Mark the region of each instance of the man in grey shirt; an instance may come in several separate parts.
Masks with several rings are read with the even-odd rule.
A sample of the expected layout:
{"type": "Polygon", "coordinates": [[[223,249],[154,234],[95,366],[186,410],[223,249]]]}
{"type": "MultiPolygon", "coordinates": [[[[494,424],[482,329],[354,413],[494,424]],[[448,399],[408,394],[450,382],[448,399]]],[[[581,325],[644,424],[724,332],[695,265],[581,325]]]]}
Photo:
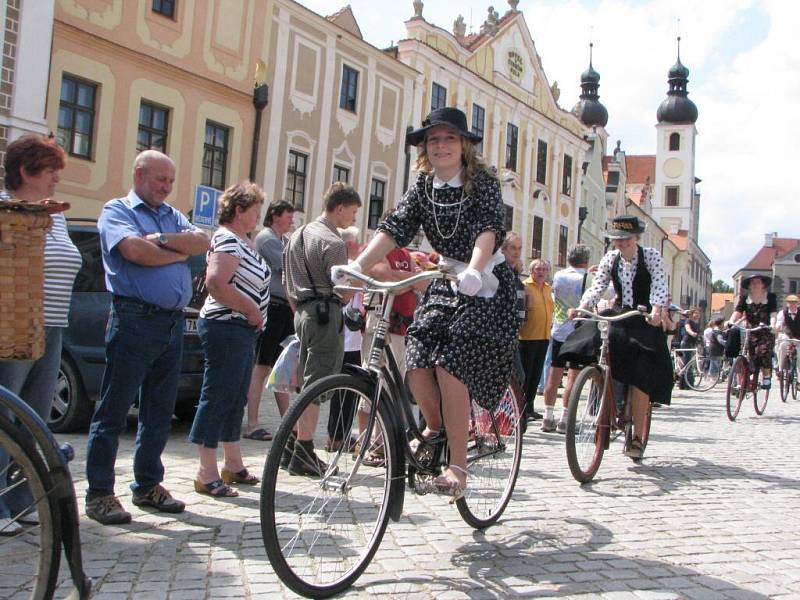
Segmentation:
{"type": "MultiPolygon", "coordinates": [[[[256,247],[269,266],[271,272],[270,287],[270,300],[266,325],[257,341],[256,350],[256,362],[252,373],[247,402],[247,423],[244,429],[243,437],[261,441],[269,441],[273,436],[265,429],[259,425],[259,409],[266,379],[282,351],[281,341],[294,333],[293,312],[287,299],[283,283],[283,267],[282,263],[283,251],[289,239],[286,235],[293,225],[294,207],[288,200],[277,200],[270,204],[264,219],[264,227],[255,238],[256,247]]],[[[289,394],[276,391],[274,393],[280,414],[284,415],[289,403],[289,394]]]]}
{"type": "MultiPolygon", "coordinates": [[[[336,181],[327,191],[324,198],[324,212],[320,217],[294,232],[284,253],[284,273],[287,296],[290,304],[295,310],[294,324],[300,343],[298,371],[302,389],[325,376],[337,373],[341,370],[344,351],[342,301],[334,292],[330,275],[332,267],[347,264],[346,247],[336,228],[343,229],[352,225],[361,203],[360,197],[353,187],[336,181]]],[[[315,455],[312,438],[319,416],[319,405],[310,405],[304,418],[298,421],[297,440],[293,442],[292,454],[288,464],[289,473],[296,475],[321,475],[328,467],[315,455]]]]}

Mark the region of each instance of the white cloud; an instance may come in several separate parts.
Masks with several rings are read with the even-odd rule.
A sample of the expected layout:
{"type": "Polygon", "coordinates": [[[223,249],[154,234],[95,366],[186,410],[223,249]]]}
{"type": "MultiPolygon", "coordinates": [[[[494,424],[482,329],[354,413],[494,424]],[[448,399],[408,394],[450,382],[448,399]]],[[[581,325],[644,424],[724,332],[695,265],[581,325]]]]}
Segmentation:
{"type": "MultiPolygon", "coordinates": [[[[800,103],[800,51],[796,31],[795,3],[782,0],[680,0],[675,2],[618,0],[585,1],[529,0],[520,2],[519,9],[523,11],[550,83],[557,80],[561,89],[561,105],[569,110],[578,99],[580,74],[588,64],[588,39],[594,39],[594,66],[601,75],[600,97],[610,113],[608,129],[612,146],[618,138],[628,154],[654,154],[656,111],[668,88],[666,76],[676,57],[676,37],[680,28],[682,61],[690,70],[689,93],[699,109],[696,172],[702,181],[700,243],[712,260],[713,277],[727,279],[762,246],[764,232],[777,231],[782,237],[800,237],[800,224],[788,176],[793,172],[796,140],[800,139],[800,126],[795,107],[800,103]],[[768,34],[762,41],[746,34],[754,32],[765,14],[769,20],[768,34]]],[[[379,4],[372,0],[348,0],[367,40],[380,48],[406,36],[403,22],[414,14],[411,0],[379,4]]],[[[423,15],[428,21],[449,30],[460,12],[478,30],[490,3],[502,15],[509,6],[500,0],[464,0],[456,5],[442,0],[426,0],[423,15]]],[[[345,4],[329,0],[302,0],[302,4],[322,14],[331,14],[345,4]]]]}

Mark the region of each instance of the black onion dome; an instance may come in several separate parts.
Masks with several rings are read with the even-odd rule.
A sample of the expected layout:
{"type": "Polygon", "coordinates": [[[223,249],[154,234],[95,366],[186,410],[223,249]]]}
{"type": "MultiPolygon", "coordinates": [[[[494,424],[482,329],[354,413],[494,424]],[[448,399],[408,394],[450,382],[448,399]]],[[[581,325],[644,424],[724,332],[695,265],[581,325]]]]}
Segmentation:
{"type": "Polygon", "coordinates": [[[681,63],[679,53],[678,60],[670,69],[668,73],[669,88],[666,99],[662,102],[657,111],[657,119],[659,123],[663,122],[677,124],[685,124],[696,123],[698,116],[698,110],[696,106],[688,97],[688,82],[689,70],[681,63]]]}
{"type": "Polygon", "coordinates": [[[588,126],[599,125],[605,127],[608,121],[608,114],[607,110],[599,100],[598,87],[599,89],[600,74],[592,67],[591,51],[593,44],[590,44],[590,63],[588,69],[581,74],[581,86],[582,91],[579,101],[574,108],[573,111],[584,124],[588,126]]]}

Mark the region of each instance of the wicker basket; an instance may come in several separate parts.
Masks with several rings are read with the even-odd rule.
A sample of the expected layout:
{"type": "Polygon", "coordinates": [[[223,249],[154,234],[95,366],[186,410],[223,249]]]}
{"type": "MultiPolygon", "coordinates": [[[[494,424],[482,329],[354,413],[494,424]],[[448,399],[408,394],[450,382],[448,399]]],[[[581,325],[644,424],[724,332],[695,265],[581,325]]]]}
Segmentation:
{"type": "Polygon", "coordinates": [[[42,356],[44,349],[44,312],[43,308],[44,264],[44,236],[52,220],[44,208],[15,201],[0,201],[0,359],[36,359],[42,356]]]}

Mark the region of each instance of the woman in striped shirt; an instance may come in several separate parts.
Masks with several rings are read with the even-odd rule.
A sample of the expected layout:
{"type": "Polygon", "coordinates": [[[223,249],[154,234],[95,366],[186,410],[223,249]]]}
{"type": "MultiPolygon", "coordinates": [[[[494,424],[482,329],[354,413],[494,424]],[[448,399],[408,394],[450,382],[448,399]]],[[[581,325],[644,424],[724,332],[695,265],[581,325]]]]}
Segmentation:
{"type": "MultiPolygon", "coordinates": [[[[61,355],[63,329],[68,326],[68,316],[73,284],[82,262],[80,253],[70,239],[63,213],[52,214],[52,224],[45,236],[44,261],[44,298],[45,350],[42,357],[34,361],[0,361],[0,383],[22,398],[44,420],[48,419],[54,397],[61,355]]],[[[14,199],[32,203],[54,205],[50,202],[59,179],[59,174],[65,165],[65,153],[54,141],[34,135],[25,135],[10,144],[5,155],[5,186],[14,199]]],[[[21,526],[10,518],[15,514],[15,506],[30,506],[29,490],[18,488],[0,496],[0,536],[21,532],[21,526]]],[[[5,477],[7,458],[0,449],[0,489],[6,486],[5,477]]],[[[18,517],[21,522],[37,521],[36,515],[29,514],[18,517]]]]}
{"type": "Polygon", "coordinates": [[[194,485],[198,493],[219,497],[237,496],[238,492],[229,484],[255,485],[260,481],[244,467],[240,448],[241,426],[254,359],[255,342],[266,321],[269,298],[270,269],[248,237],[259,221],[261,207],[264,201],[263,191],[254,183],[245,182],[230,186],[219,199],[219,228],[213,236],[208,256],[206,283],[209,293],[198,319],[198,331],[205,354],[205,372],[199,405],[188,439],[198,445],[200,465],[194,485]],[[219,474],[216,449],[219,441],[223,444],[224,466],[219,474]]]}

